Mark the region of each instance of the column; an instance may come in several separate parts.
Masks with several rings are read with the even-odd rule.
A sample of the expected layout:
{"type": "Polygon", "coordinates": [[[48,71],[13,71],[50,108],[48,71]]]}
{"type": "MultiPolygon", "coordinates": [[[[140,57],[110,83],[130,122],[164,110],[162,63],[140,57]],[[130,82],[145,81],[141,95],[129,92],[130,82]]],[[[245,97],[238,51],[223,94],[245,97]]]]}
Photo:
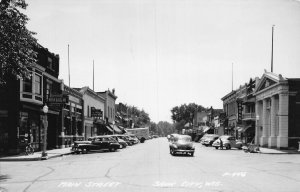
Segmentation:
{"type": "Polygon", "coordinates": [[[261,124],[260,126],[260,121],[262,117],[260,116],[262,116],[261,111],[261,107],[262,109],[261,103],[260,101],[256,101],[255,107],[256,119],[255,135],[255,143],[256,145],[260,144],[261,131],[260,128],[261,124]]]}
{"type": "Polygon", "coordinates": [[[276,128],[277,124],[276,126],[276,121],[277,113],[276,115],[277,107],[277,102],[278,102],[275,96],[272,96],[271,99],[271,112],[270,116],[271,120],[271,127],[270,136],[268,142],[268,147],[274,148],[277,147],[277,143],[276,128]]]}
{"type": "Polygon", "coordinates": [[[279,121],[279,134],[277,138],[277,148],[287,148],[288,146],[288,111],[289,101],[289,97],[287,93],[283,93],[279,94],[279,109],[278,113],[279,121]]]}
{"type": "Polygon", "coordinates": [[[265,98],[263,101],[262,114],[262,118],[261,116],[263,130],[262,133],[262,137],[260,139],[260,144],[262,147],[266,147],[268,143],[268,124],[267,107],[267,101],[265,98]]]}

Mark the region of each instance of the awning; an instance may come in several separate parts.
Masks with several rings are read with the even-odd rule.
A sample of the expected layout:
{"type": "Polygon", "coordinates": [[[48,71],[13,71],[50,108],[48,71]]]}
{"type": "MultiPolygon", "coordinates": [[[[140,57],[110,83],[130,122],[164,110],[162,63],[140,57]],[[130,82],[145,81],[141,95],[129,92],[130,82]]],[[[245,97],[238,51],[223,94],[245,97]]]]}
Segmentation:
{"type": "Polygon", "coordinates": [[[104,126],[111,132],[113,132],[113,131],[108,125],[104,126]]]}
{"type": "Polygon", "coordinates": [[[242,132],[247,132],[245,131],[249,130],[249,128],[254,128],[252,127],[254,126],[250,125],[246,127],[245,127],[242,132]]]}
{"type": "Polygon", "coordinates": [[[204,133],[208,131],[210,128],[211,127],[206,126],[204,128],[203,126],[203,131],[204,133]]]}
{"type": "Polygon", "coordinates": [[[110,126],[112,130],[113,128],[114,133],[118,133],[121,134],[122,132],[116,125],[110,124],[109,126],[110,126]]]}
{"type": "Polygon", "coordinates": [[[252,128],[252,125],[247,125],[249,126],[241,127],[242,128],[238,129],[238,132],[242,132],[242,133],[247,131],[251,126],[252,128]]]}

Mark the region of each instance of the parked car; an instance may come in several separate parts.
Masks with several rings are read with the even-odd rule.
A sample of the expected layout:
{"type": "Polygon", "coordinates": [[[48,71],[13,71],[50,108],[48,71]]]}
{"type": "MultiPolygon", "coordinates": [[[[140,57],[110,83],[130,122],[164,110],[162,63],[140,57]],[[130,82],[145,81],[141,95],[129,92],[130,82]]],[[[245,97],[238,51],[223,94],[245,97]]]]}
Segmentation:
{"type": "Polygon", "coordinates": [[[193,145],[191,136],[187,135],[176,135],[170,139],[170,145],[169,143],[170,153],[171,155],[175,155],[177,153],[186,154],[190,154],[192,157],[194,154],[195,149],[193,145]]]}
{"type": "Polygon", "coordinates": [[[85,152],[85,153],[91,150],[104,150],[115,151],[120,148],[120,145],[116,140],[109,136],[94,136],[96,137],[91,137],[87,140],[89,141],[75,141],[73,145],[71,150],[75,152],[76,153],[85,152]]]}
{"type": "Polygon", "coordinates": [[[120,148],[125,148],[129,145],[125,142],[127,141],[125,141],[117,135],[108,135],[113,138],[120,144],[120,148]]]}
{"type": "Polygon", "coordinates": [[[212,134],[207,136],[206,136],[204,140],[201,141],[201,144],[205,146],[211,146],[215,140],[217,140],[219,137],[219,135],[212,134]]]}
{"type": "Polygon", "coordinates": [[[199,143],[202,143],[205,139],[211,135],[212,134],[205,134],[199,139],[199,143]]]}
{"type": "Polygon", "coordinates": [[[129,140],[132,144],[136,144],[139,143],[139,139],[134,135],[132,134],[128,134],[129,140]]]}
{"type": "Polygon", "coordinates": [[[234,136],[224,135],[222,136],[220,136],[217,140],[213,142],[212,146],[216,148],[216,149],[220,148],[220,139],[222,140],[223,144],[223,148],[228,149],[235,148],[242,149],[242,142],[238,141],[234,136]]]}
{"type": "Polygon", "coordinates": [[[123,140],[127,143],[128,146],[131,146],[132,144],[131,140],[130,142],[130,137],[127,135],[117,135],[117,137],[123,140]]]}

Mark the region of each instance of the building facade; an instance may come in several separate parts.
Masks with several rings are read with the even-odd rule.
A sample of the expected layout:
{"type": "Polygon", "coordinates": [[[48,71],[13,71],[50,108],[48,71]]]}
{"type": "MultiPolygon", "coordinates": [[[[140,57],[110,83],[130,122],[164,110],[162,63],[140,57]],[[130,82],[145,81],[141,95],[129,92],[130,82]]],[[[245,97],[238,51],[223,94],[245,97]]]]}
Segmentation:
{"type": "Polygon", "coordinates": [[[84,105],[84,125],[85,139],[87,139],[90,137],[98,135],[110,134],[113,132],[109,127],[107,128],[104,118],[105,104],[105,98],[92,90],[88,87],[84,87],[80,89],[80,91],[83,95],[84,105]]]}
{"type": "Polygon", "coordinates": [[[260,79],[254,93],[256,100],[255,108],[257,117],[257,123],[255,137],[255,142],[260,145],[271,148],[297,148],[300,137],[300,79],[288,79],[279,74],[279,75],[266,71],[260,79]]]}
{"type": "Polygon", "coordinates": [[[237,96],[236,91],[231,91],[230,93],[226,95],[221,99],[223,102],[223,107],[226,117],[224,121],[224,133],[227,135],[235,135],[235,130],[237,123],[238,119],[237,118],[237,101],[236,103],[237,96]]]}
{"type": "MultiPolygon", "coordinates": [[[[1,153],[19,153],[23,151],[26,142],[32,143],[33,148],[37,151],[42,149],[44,141],[43,142],[44,131],[43,124],[42,124],[44,116],[42,109],[51,94],[62,94],[62,81],[58,79],[59,71],[59,56],[50,52],[45,47],[40,46],[36,48],[37,53],[37,63],[30,68],[31,74],[30,79],[16,80],[15,78],[11,78],[6,85],[0,88],[0,134],[2,138],[0,140],[0,148],[1,153]]],[[[47,147],[49,149],[56,147],[56,129],[59,123],[59,112],[49,106],[48,119],[48,125],[47,140],[49,141],[47,147]]]]}

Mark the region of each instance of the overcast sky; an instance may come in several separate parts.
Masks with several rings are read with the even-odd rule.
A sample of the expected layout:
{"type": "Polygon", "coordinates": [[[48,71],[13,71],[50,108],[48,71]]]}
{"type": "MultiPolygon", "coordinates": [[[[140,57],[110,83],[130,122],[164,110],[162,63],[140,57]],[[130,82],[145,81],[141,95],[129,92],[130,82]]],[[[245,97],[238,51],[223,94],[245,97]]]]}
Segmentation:
{"type": "Polygon", "coordinates": [[[237,88],[242,84],[248,82],[251,77],[262,77],[265,68],[270,72],[271,54],[272,25],[275,25],[274,38],[274,72],[279,73],[288,78],[300,77],[300,2],[296,0],[58,0],[27,0],[28,7],[25,13],[30,17],[28,28],[37,33],[36,37],[41,45],[47,48],[52,52],[60,55],[60,77],[68,86],[68,43],[70,48],[71,87],[93,86],[93,59],[95,63],[95,92],[115,88],[118,97],[117,101],[143,109],[149,114],[152,121],[171,121],[171,115],[170,111],[172,107],[194,102],[205,107],[222,108],[221,98],[232,90],[232,62],[233,64],[233,89],[237,88]]]}

